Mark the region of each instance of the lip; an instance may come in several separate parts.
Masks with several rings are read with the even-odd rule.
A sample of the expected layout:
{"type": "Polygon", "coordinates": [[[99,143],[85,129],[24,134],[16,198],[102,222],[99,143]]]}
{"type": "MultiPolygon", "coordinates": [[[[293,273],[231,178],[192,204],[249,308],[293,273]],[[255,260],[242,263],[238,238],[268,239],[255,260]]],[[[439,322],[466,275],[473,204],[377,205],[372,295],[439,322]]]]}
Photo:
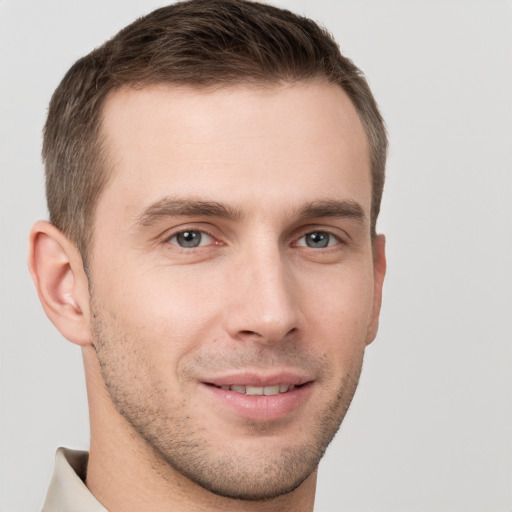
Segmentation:
{"type": "Polygon", "coordinates": [[[313,380],[313,379],[305,375],[293,372],[281,372],[267,375],[246,371],[248,372],[239,372],[201,379],[206,384],[212,384],[216,386],[245,385],[262,387],[283,384],[298,386],[302,385],[313,380]]]}
{"type": "Polygon", "coordinates": [[[204,391],[222,408],[242,418],[254,421],[263,422],[273,421],[285,418],[301,408],[307,401],[313,390],[314,381],[306,377],[293,373],[281,373],[267,376],[248,373],[239,373],[231,375],[225,375],[207,379],[200,383],[204,391]],[[280,384],[294,385],[293,389],[286,392],[274,395],[249,395],[227,389],[223,389],[216,386],[246,385],[259,387],[274,386],[280,384]]]}

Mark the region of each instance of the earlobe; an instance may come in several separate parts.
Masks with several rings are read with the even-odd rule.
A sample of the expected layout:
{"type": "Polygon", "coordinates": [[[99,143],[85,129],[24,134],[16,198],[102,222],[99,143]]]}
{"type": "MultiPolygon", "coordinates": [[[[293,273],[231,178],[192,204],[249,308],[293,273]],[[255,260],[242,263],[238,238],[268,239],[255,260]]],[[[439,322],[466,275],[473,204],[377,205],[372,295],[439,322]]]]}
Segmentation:
{"type": "Polygon", "coordinates": [[[83,346],[92,344],[89,325],[89,297],[87,277],[83,267],[82,259],[75,245],[57,228],[52,224],[46,221],[39,221],[33,227],[30,234],[28,265],[42,305],[47,315],[63,336],[74,343],[83,346]]]}
{"type": "Polygon", "coordinates": [[[386,271],[385,239],[384,235],[378,235],[373,243],[373,265],[374,279],[373,302],[371,316],[367,334],[366,345],[370,344],[375,338],[377,334],[379,323],[379,318],[381,306],[383,284],[386,271]]]}

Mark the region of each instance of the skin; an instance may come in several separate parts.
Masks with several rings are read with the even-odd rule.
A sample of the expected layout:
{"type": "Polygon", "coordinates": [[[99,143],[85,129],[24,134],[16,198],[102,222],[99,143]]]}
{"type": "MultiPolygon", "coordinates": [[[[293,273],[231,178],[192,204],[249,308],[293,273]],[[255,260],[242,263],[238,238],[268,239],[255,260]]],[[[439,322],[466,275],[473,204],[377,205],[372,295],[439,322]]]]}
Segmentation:
{"type": "Polygon", "coordinates": [[[138,510],[278,510],[309,511],[313,509],[317,467],[322,454],[340,425],[357,385],[365,348],[376,335],[385,267],[384,238],[379,235],[372,244],[370,233],[371,182],[367,140],[354,106],[339,87],[320,82],[257,88],[240,86],[213,91],[165,86],[119,90],[106,99],[103,128],[113,174],[100,198],[95,215],[88,281],[75,246],[53,226],[42,221],[32,229],[30,267],[47,314],[67,338],[83,347],[91,420],[91,445],[86,485],[110,512],[138,510]],[[291,375],[306,383],[291,410],[276,412],[260,399],[254,417],[246,417],[224,401],[225,393],[210,385],[217,379],[243,379],[245,374],[265,380],[291,375]],[[181,247],[185,230],[202,239],[198,247],[181,247]],[[223,205],[205,212],[204,202],[223,205]]]}

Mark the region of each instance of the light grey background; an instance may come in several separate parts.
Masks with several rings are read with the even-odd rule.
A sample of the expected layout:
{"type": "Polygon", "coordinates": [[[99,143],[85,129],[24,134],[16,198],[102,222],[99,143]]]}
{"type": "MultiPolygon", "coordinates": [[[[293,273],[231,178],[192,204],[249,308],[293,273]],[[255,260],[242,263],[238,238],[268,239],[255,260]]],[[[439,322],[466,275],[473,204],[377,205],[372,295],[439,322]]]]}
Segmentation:
{"type": "MultiPolygon", "coordinates": [[[[512,106],[512,2],[504,0],[434,0],[284,1],[274,2],[306,14],[325,24],[335,35],[345,53],[365,71],[388,124],[391,147],[380,231],[387,234],[389,263],[380,334],[369,350],[359,390],[340,432],[321,466],[316,511],[393,512],[442,511],[487,512],[512,510],[512,106]]],[[[60,445],[88,448],[88,423],[80,349],[63,339],[44,316],[26,269],[27,232],[35,219],[46,217],[40,149],[41,131],[50,95],[71,63],[135,18],[164,3],[155,1],[0,0],[0,242],[1,370],[0,511],[9,512],[39,510],[51,475],[55,448],[60,445]]]]}

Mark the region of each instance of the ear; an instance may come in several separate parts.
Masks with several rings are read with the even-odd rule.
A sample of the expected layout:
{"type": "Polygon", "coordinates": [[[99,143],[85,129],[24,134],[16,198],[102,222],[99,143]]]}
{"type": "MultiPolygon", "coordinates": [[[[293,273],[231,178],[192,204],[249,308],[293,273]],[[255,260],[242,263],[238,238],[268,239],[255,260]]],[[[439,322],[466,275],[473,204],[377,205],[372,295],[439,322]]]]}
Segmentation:
{"type": "Polygon", "coordinates": [[[384,235],[377,235],[377,236],[373,243],[373,262],[374,284],[373,302],[370,320],[367,334],[366,345],[370,344],[375,338],[377,334],[379,322],[379,318],[381,306],[383,284],[386,271],[385,239],[384,235]]]}
{"type": "Polygon", "coordinates": [[[65,338],[81,346],[92,345],[92,339],[90,331],[89,296],[88,281],[84,269],[82,259],[76,246],[57,228],[52,224],[46,221],[39,221],[33,227],[30,234],[28,264],[31,275],[37,290],[40,301],[48,317],[65,338]]]}

